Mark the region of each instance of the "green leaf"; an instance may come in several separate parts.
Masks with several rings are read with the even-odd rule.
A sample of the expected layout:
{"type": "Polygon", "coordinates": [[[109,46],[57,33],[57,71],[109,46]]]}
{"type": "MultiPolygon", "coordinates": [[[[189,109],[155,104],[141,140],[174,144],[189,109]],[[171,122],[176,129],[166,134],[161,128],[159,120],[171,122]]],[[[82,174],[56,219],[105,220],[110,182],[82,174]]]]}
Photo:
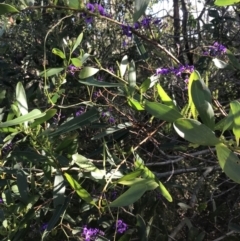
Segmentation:
{"type": "Polygon", "coordinates": [[[122,61],[121,61],[119,69],[120,69],[120,75],[122,79],[126,71],[128,63],[128,57],[126,54],[122,59],[122,61]]]}
{"type": "Polygon", "coordinates": [[[101,81],[98,81],[92,77],[90,77],[83,81],[82,80],[78,80],[78,82],[89,86],[102,87],[106,87],[110,88],[115,87],[119,87],[124,86],[120,83],[113,83],[101,81]]]}
{"type": "Polygon", "coordinates": [[[230,104],[231,111],[233,120],[233,132],[235,136],[237,144],[238,145],[239,145],[240,131],[240,103],[237,101],[232,101],[230,104]]]}
{"type": "Polygon", "coordinates": [[[21,116],[15,119],[5,122],[0,123],[0,128],[1,128],[17,125],[25,122],[26,121],[30,121],[36,119],[37,119],[44,116],[47,113],[41,113],[41,111],[37,109],[35,109],[33,110],[27,114],[23,116],[21,116]]]}
{"type": "Polygon", "coordinates": [[[230,50],[227,50],[226,53],[229,59],[230,64],[237,69],[240,70],[240,64],[238,60],[230,50]]]}
{"type": "Polygon", "coordinates": [[[53,192],[53,198],[54,208],[55,208],[59,205],[63,205],[65,202],[65,192],[66,188],[65,183],[63,176],[60,172],[57,172],[55,175],[54,181],[53,192]]]}
{"type": "Polygon", "coordinates": [[[90,194],[83,188],[81,186],[74,178],[67,173],[64,173],[65,176],[67,180],[71,186],[76,192],[79,196],[81,198],[86,202],[90,204],[96,205],[95,204],[90,194]]]}
{"type": "Polygon", "coordinates": [[[150,190],[154,190],[158,185],[154,179],[143,179],[142,181],[138,182],[130,187],[130,188],[115,200],[108,206],[113,207],[121,207],[130,205],[137,201],[137,200],[141,198],[141,197],[145,192],[150,190]]]}
{"type": "Polygon", "coordinates": [[[77,153],[73,155],[72,154],[72,158],[75,164],[79,166],[82,170],[84,172],[89,172],[96,171],[98,169],[90,160],[83,156],[77,153]]]}
{"type": "Polygon", "coordinates": [[[117,181],[117,183],[125,185],[121,182],[137,179],[136,178],[138,177],[142,174],[143,170],[139,169],[138,169],[134,171],[125,175],[117,181]]]}
{"type": "MultiPolygon", "coordinates": [[[[81,127],[86,126],[99,119],[99,113],[96,108],[92,108],[92,109],[79,116],[76,117],[66,122],[57,128],[54,132],[50,133],[47,134],[51,137],[52,137],[64,134],[64,133],[72,131],[80,128],[81,127]]],[[[1,128],[1,124],[0,126],[1,128]]]]}
{"type": "Polygon", "coordinates": [[[213,130],[215,124],[214,113],[211,103],[212,105],[212,99],[211,94],[209,90],[201,78],[201,77],[197,71],[194,71],[191,75],[189,79],[189,84],[188,89],[189,97],[193,102],[204,124],[213,130]]]}
{"type": "Polygon", "coordinates": [[[143,44],[135,34],[134,36],[134,41],[135,41],[138,52],[141,57],[142,60],[146,61],[148,58],[148,53],[145,48],[143,44]]]}
{"type": "Polygon", "coordinates": [[[24,115],[28,113],[28,107],[26,95],[24,88],[21,82],[18,82],[16,88],[16,99],[19,110],[22,115],[24,115]]]}
{"type": "Polygon", "coordinates": [[[98,72],[99,72],[99,69],[91,67],[85,67],[80,71],[79,78],[81,79],[85,79],[94,75],[98,72]]]}
{"type": "Polygon", "coordinates": [[[190,142],[201,145],[212,146],[216,145],[220,143],[219,139],[216,137],[213,131],[203,124],[196,120],[190,119],[183,118],[176,120],[174,123],[174,128],[176,132],[177,132],[179,136],[190,142]]]}
{"type": "MultiPolygon", "coordinates": [[[[46,72],[46,77],[48,77],[53,76],[59,74],[62,70],[63,72],[64,68],[49,68],[51,69],[47,69],[46,72]]],[[[41,77],[45,77],[45,71],[43,71],[39,74],[41,77]]]]}
{"type": "Polygon", "coordinates": [[[236,154],[233,153],[225,144],[221,143],[217,145],[216,146],[216,150],[219,163],[221,167],[227,176],[231,179],[237,183],[240,183],[240,161],[236,154]]]}
{"type": "Polygon", "coordinates": [[[52,53],[58,56],[63,59],[66,59],[66,57],[64,53],[59,49],[57,48],[53,48],[52,51],[52,53]]]}
{"type": "Polygon", "coordinates": [[[151,0],[135,0],[134,12],[133,17],[133,21],[136,22],[137,22],[140,17],[145,13],[145,11],[147,8],[150,1],[151,0]]]}
{"type": "Polygon", "coordinates": [[[217,68],[219,69],[223,69],[227,67],[229,65],[227,63],[219,59],[215,58],[212,59],[212,60],[217,68]]]}
{"type": "Polygon", "coordinates": [[[130,106],[134,109],[139,111],[144,110],[143,106],[138,101],[133,98],[129,97],[128,100],[128,102],[129,106],[130,106]]]}
{"type": "Polygon", "coordinates": [[[137,221],[136,225],[138,230],[138,235],[139,241],[148,241],[147,235],[147,231],[146,224],[143,218],[138,214],[137,213],[136,219],[137,217],[137,221]]]}
{"type": "Polygon", "coordinates": [[[79,9],[80,9],[81,6],[80,3],[82,0],[68,0],[68,5],[70,8],[79,9]]]}
{"type": "Polygon", "coordinates": [[[221,120],[215,125],[215,130],[221,130],[223,132],[227,131],[225,130],[229,130],[233,129],[233,117],[231,109],[229,113],[229,114],[221,120]]]}
{"type": "Polygon", "coordinates": [[[174,201],[173,200],[170,194],[163,184],[159,181],[157,182],[159,182],[159,186],[161,194],[170,202],[174,201]]]}
{"type": "Polygon", "coordinates": [[[19,192],[21,197],[21,201],[25,204],[29,203],[28,202],[28,197],[29,199],[28,192],[28,185],[27,178],[24,172],[21,169],[17,171],[17,184],[19,192]]]}
{"type": "Polygon", "coordinates": [[[51,110],[47,110],[44,116],[35,120],[30,126],[32,128],[33,128],[47,121],[53,117],[57,112],[57,109],[49,109],[51,110]]]}
{"type": "Polygon", "coordinates": [[[78,135],[79,134],[73,134],[66,136],[59,144],[56,148],[55,151],[58,153],[67,148],[70,148],[70,150],[72,146],[73,146],[76,139],[78,135]]]}
{"type": "Polygon", "coordinates": [[[74,66],[79,68],[80,67],[82,66],[81,60],[78,58],[71,58],[71,61],[74,66]]]}
{"type": "Polygon", "coordinates": [[[0,15],[2,15],[10,13],[18,13],[19,11],[14,7],[8,4],[2,3],[0,3],[0,15]]]}
{"type": "Polygon", "coordinates": [[[172,100],[165,91],[159,83],[158,83],[156,87],[157,87],[157,89],[159,96],[164,104],[175,109],[177,112],[178,110],[176,106],[172,100]]]}
{"type": "Polygon", "coordinates": [[[75,43],[74,44],[73,49],[72,47],[71,53],[73,53],[76,48],[81,44],[83,37],[83,33],[80,33],[75,43]]]}
{"type": "Polygon", "coordinates": [[[217,0],[213,3],[218,6],[227,6],[236,4],[240,2],[239,0],[217,0]]]}
{"type": "Polygon", "coordinates": [[[132,96],[134,92],[136,85],[136,75],[135,62],[132,60],[129,65],[128,78],[128,85],[129,83],[128,87],[130,96],[132,96]]]}
{"type": "Polygon", "coordinates": [[[152,115],[157,118],[168,122],[173,122],[178,119],[183,117],[182,116],[182,115],[174,108],[168,106],[160,103],[146,101],[145,104],[145,110],[152,115]]]}
{"type": "Polygon", "coordinates": [[[149,89],[151,81],[150,78],[148,78],[141,84],[140,88],[140,92],[143,93],[144,93],[149,89]]]}

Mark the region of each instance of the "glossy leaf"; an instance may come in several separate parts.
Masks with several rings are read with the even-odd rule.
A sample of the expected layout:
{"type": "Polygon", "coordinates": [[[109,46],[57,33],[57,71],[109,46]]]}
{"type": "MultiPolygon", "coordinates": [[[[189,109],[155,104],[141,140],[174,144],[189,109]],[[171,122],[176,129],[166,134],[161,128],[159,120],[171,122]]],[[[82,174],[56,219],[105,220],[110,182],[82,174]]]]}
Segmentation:
{"type": "Polygon", "coordinates": [[[122,79],[126,71],[128,63],[128,57],[126,54],[122,59],[122,60],[119,67],[120,71],[120,75],[122,79]]]}
{"type": "Polygon", "coordinates": [[[35,120],[30,126],[32,128],[33,128],[49,120],[57,113],[57,109],[49,109],[51,110],[47,110],[44,116],[35,120]]]}
{"type": "Polygon", "coordinates": [[[71,61],[74,66],[79,68],[80,67],[82,66],[82,63],[80,59],[78,58],[71,58],[71,61]]]}
{"type": "Polygon", "coordinates": [[[227,6],[236,4],[240,2],[239,0],[217,0],[213,3],[218,6],[227,6]]]}
{"type": "MultiPolygon", "coordinates": [[[[48,77],[53,76],[59,74],[62,70],[63,72],[64,68],[49,68],[51,69],[47,69],[46,72],[46,77],[48,77]]],[[[43,70],[40,74],[41,77],[45,77],[45,73],[43,70]]]]}
{"type": "Polygon", "coordinates": [[[55,175],[54,181],[53,192],[53,200],[54,208],[55,208],[59,205],[63,205],[65,201],[65,189],[66,191],[65,181],[62,174],[59,172],[58,171],[55,175]]]}
{"type": "Polygon", "coordinates": [[[227,130],[232,130],[233,128],[233,117],[231,109],[229,113],[229,114],[221,120],[215,125],[215,130],[222,130],[220,131],[225,132],[227,130]]]}
{"type": "Polygon", "coordinates": [[[141,175],[143,171],[144,170],[138,169],[134,171],[125,175],[117,181],[117,183],[122,184],[123,181],[127,181],[135,179],[141,175]]]}
{"type": "Polygon", "coordinates": [[[233,120],[233,132],[235,136],[237,144],[238,145],[239,145],[240,131],[240,103],[237,101],[232,101],[230,104],[231,111],[233,120]]]}
{"type": "Polygon", "coordinates": [[[170,202],[174,201],[173,200],[170,194],[163,184],[159,181],[159,188],[162,195],[170,202]]]}
{"type": "Polygon", "coordinates": [[[53,48],[52,51],[52,53],[58,56],[63,59],[66,59],[66,57],[64,53],[59,49],[57,48],[53,48]]]}
{"type": "Polygon", "coordinates": [[[83,33],[80,33],[75,43],[74,44],[73,49],[72,47],[71,53],[73,53],[76,48],[81,44],[83,37],[83,33]]]}
{"type": "Polygon", "coordinates": [[[133,185],[125,192],[115,200],[108,206],[113,207],[120,207],[127,206],[132,204],[141,198],[141,197],[146,191],[153,190],[158,186],[154,179],[143,179],[142,181],[137,183],[133,185]]]}
{"type": "Polygon", "coordinates": [[[151,84],[150,78],[148,78],[141,84],[140,89],[141,93],[145,93],[150,87],[150,82],[151,84]]]}
{"type": "Polygon", "coordinates": [[[129,92],[130,96],[132,96],[134,92],[136,85],[136,75],[135,62],[132,60],[129,65],[128,76],[128,80],[129,92]]]}
{"type": "Polygon", "coordinates": [[[26,174],[21,169],[17,171],[17,184],[19,192],[21,197],[21,201],[25,204],[29,203],[28,202],[28,197],[29,199],[28,192],[28,186],[26,174]]]}
{"type": "Polygon", "coordinates": [[[147,8],[150,1],[151,0],[135,0],[134,12],[133,17],[133,21],[136,22],[137,22],[140,17],[145,13],[145,11],[147,8]]]}
{"type": "Polygon", "coordinates": [[[14,7],[8,4],[2,3],[0,3],[0,15],[2,15],[10,13],[18,13],[19,11],[14,7]]]}
{"type": "Polygon", "coordinates": [[[68,0],[68,5],[70,8],[79,9],[80,9],[80,2],[83,0],[68,0]]]}
{"type": "Polygon", "coordinates": [[[111,88],[124,86],[120,83],[113,83],[101,81],[98,81],[92,77],[89,77],[91,78],[87,78],[86,80],[78,80],[79,83],[90,86],[101,87],[106,87],[111,88]]]}
{"type": "Polygon", "coordinates": [[[212,105],[212,99],[211,94],[209,90],[201,78],[201,77],[197,71],[194,71],[191,75],[189,79],[189,84],[188,89],[189,99],[192,100],[198,112],[203,123],[211,129],[213,130],[215,124],[214,113],[211,103],[212,105]]]}
{"type": "Polygon", "coordinates": [[[98,72],[99,72],[99,69],[91,67],[85,67],[80,71],[79,78],[81,79],[85,79],[90,77],[94,75],[98,72]]]}
{"type": "Polygon", "coordinates": [[[221,167],[227,176],[231,179],[237,183],[240,183],[240,161],[236,154],[233,153],[225,144],[221,143],[221,144],[216,145],[216,150],[219,163],[221,167]]]}
{"type": "Polygon", "coordinates": [[[158,94],[164,104],[175,109],[177,112],[178,110],[177,108],[173,101],[168,95],[159,83],[158,83],[156,87],[157,87],[158,94]]]}
{"type": "Polygon", "coordinates": [[[87,172],[96,171],[97,169],[97,167],[89,160],[85,157],[77,153],[73,155],[72,154],[72,158],[75,164],[79,166],[82,170],[83,172],[87,172]]]}
{"type": "Polygon", "coordinates": [[[173,122],[178,119],[183,117],[182,116],[182,115],[174,108],[168,106],[160,103],[146,101],[145,104],[145,110],[152,115],[157,118],[168,122],[173,122]]]}
{"type": "Polygon", "coordinates": [[[136,100],[133,98],[128,98],[128,102],[129,106],[130,106],[134,109],[139,111],[144,110],[143,106],[136,100]]]}
{"type": "Polygon", "coordinates": [[[86,202],[92,204],[94,204],[94,202],[90,194],[83,188],[81,186],[74,178],[67,173],[64,173],[64,175],[72,188],[74,189],[79,196],[81,198],[86,202]]]}
{"type": "Polygon", "coordinates": [[[21,82],[18,82],[16,88],[16,99],[19,110],[22,115],[24,115],[28,113],[28,107],[26,95],[24,88],[21,82]]]}
{"type": "Polygon", "coordinates": [[[24,121],[29,121],[40,118],[44,116],[45,116],[46,113],[41,113],[41,111],[37,109],[35,109],[33,110],[27,114],[23,116],[18,117],[18,118],[5,122],[0,123],[0,128],[2,128],[16,125],[26,122],[24,121]]]}
{"type": "Polygon", "coordinates": [[[174,128],[176,132],[177,132],[179,136],[190,142],[201,145],[212,146],[219,144],[220,142],[211,129],[210,129],[205,125],[196,120],[190,119],[183,118],[176,120],[174,123],[174,128]]]}
{"type": "MultiPolygon", "coordinates": [[[[49,136],[52,137],[64,134],[64,133],[72,131],[80,128],[81,127],[86,126],[99,119],[99,113],[96,108],[92,108],[92,109],[79,116],[76,117],[58,127],[54,132],[48,133],[49,136]]],[[[0,126],[1,128],[1,124],[0,126]]]]}
{"type": "Polygon", "coordinates": [[[219,69],[223,69],[227,67],[229,65],[227,63],[219,59],[215,58],[213,59],[212,60],[217,68],[219,69]]]}

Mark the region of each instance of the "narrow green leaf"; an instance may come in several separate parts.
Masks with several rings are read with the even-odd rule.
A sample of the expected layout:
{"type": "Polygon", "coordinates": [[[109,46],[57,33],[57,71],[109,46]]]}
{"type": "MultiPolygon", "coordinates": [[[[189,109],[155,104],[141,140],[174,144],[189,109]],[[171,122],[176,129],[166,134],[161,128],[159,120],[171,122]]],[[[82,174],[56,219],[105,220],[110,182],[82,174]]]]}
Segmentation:
{"type": "Polygon", "coordinates": [[[122,79],[126,71],[128,63],[128,57],[126,54],[122,59],[122,61],[121,61],[119,69],[120,69],[120,75],[122,79]]]}
{"type": "Polygon", "coordinates": [[[135,62],[132,60],[129,65],[128,78],[129,90],[129,94],[132,96],[134,92],[136,85],[136,75],[135,62]]]}
{"type": "Polygon", "coordinates": [[[79,196],[81,198],[86,202],[91,204],[95,205],[95,204],[90,194],[83,188],[81,186],[73,177],[66,173],[64,173],[64,175],[71,186],[76,192],[79,196]]]}
{"type": "Polygon", "coordinates": [[[108,206],[113,207],[120,207],[127,206],[132,204],[141,198],[141,197],[146,191],[153,190],[158,186],[154,179],[143,179],[142,181],[137,183],[133,185],[125,192],[115,200],[108,206]]]}
{"type": "Polygon", "coordinates": [[[178,110],[173,101],[168,95],[159,83],[158,83],[156,87],[157,87],[157,89],[159,96],[164,104],[175,109],[177,112],[178,110]]]}
{"type": "Polygon", "coordinates": [[[79,78],[81,79],[85,79],[94,75],[98,72],[99,72],[99,69],[91,67],[85,67],[80,71],[79,78]]]}
{"type": "Polygon", "coordinates": [[[129,106],[130,106],[134,109],[139,111],[144,110],[143,106],[136,100],[133,98],[129,97],[128,100],[128,102],[129,106]]]}
{"type": "Polygon", "coordinates": [[[97,169],[97,167],[89,160],[85,157],[77,153],[73,155],[72,154],[72,159],[76,165],[78,165],[83,171],[84,172],[89,172],[96,171],[97,169]]]}
{"type": "Polygon", "coordinates": [[[231,111],[233,120],[233,132],[235,136],[237,144],[238,145],[239,145],[240,131],[240,103],[237,101],[232,101],[230,104],[231,111]]]}
{"type": "Polygon", "coordinates": [[[120,83],[113,83],[101,81],[101,82],[96,80],[96,79],[93,78],[95,77],[90,77],[84,80],[85,81],[79,80],[78,81],[78,82],[83,84],[85,85],[99,87],[106,87],[111,88],[116,87],[120,87],[124,86],[120,83]]]}
{"type": "Polygon", "coordinates": [[[240,2],[239,0],[217,0],[213,3],[218,6],[227,6],[236,4],[240,2]]]}
{"type": "Polygon", "coordinates": [[[203,124],[202,124],[196,120],[190,119],[183,118],[176,120],[174,123],[174,128],[178,135],[183,138],[190,142],[201,145],[212,146],[216,145],[220,143],[219,139],[216,137],[213,131],[203,124]]]}
{"type": "Polygon", "coordinates": [[[139,241],[148,241],[147,235],[147,231],[146,224],[143,218],[138,214],[137,213],[136,219],[137,217],[137,221],[136,225],[138,230],[138,235],[139,241]]]}
{"type": "Polygon", "coordinates": [[[133,21],[136,22],[137,22],[140,17],[144,14],[146,9],[147,9],[148,3],[149,5],[150,0],[135,0],[134,12],[133,17],[133,21]]]}
{"type": "MultiPolygon", "coordinates": [[[[64,68],[49,68],[51,69],[47,69],[46,72],[46,77],[48,77],[53,76],[59,74],[62,70],[63,72],[64,68]]],[[[41,77],[45,77],[45,71],[43,71],[39,74],[41,77]]]]}
{"type": "Polygon", "coordinates": [[[21,197],[21,201],[25,204],[29,203],[28,202],[28,197],[29,199],[28,192],[28,187],[27,178],[24,172],[22,171],[24,170],[19,169],[17,172],[17,184],[19,192],[21,197]]]}
{"type": "Polygon", "coordinates": [[[17,125],[25,122],[26,121],[30,121],[36,119],[37,119],[44,116],[47,113],[41,113],[41,111],[37,109],[35,109],[33,110],[27,114],[23,116],[21,116],[15,119],[5,122],[0,123],[0,128],[1,128],[17,125]]]}
{"type": "Polygon", "coordinates": [[[30,126],[32,128],[33,128],[49,120],[50,119],[56,114],[57,110],[58,109],[49,109],[51,110],[47,110],[44,116],[35,120],[30,126]]]}
{"type": "Polygon", "coordinates": [[[21,82],[18,82],[16,88],[16,99],[19,110],[22,115],[24,115],[28,113],[28,107],[26,95],[24,88],[21,82]]]}
{"type": "Polygon", "coordinates": [[[237,69],[240,70],[240,64],[238,60],[230,50],[227,50],[226,53],[229,59],[230,64],[237,69]]]}
{"type": "Polygon", "coordinates": [[[240,183],[240,161],[236,154],[233,153],[225,144],[221,143],[217,145],[216,146],[216,150],[219,163],[221,167],[227,176],[231,179],[237,183],[240,183]]]}
{"type": "Polygon", "coordinates": [[[78,58],[71,58],[71,61],[74,66],[79,68],[80,67],[82,66],[82,63],[80,59],[78,58]]]}
{"type": "Polygon", "coordinates": [[[123,182],[121,181],[127,181],[135,179],[141,175],[143,171],[144,170],[138,169],[134,171],[125,175],[116,182],[120,184],[123,182]]]}
{"type": "Polygon", "coordinates": [[[2,15],[10,13],[18,13],[19,11],[14,7],[8,4],[2,3],[0,3],[0,15],[2,15]]]}
{"type": "Polygon", "coordinates": [[[63,59],[66,59],[66,57],[64,53],[59,49],[57,48],[53,48],[52,51],[52,53],[58,56],[63,59]]]}
{"type": "Polygon", "coordinates": [[[80,4],[82,0],[68,0],[68,6],[71,7],[69,8],[80,9],[81,5],[80,7],[80,4]]]}
{"type": "Polygon", "coordinates": [[[73,49],[72,47],[71,53],[73,53],[76,48],[81,44],[83,37],[83,33],[80,33],[75,43],[74,44],[73,49]]]}
{"type": "Polygon", "coordinates": [[[163,104],[159,103],[146,101],[145,104],[145,110],[152,115],[157,118],[168,122],[173,122],[178,119],[183,117],[182,116],[178,111],[173,108],[163,104]]]}
{"type": "Polygon", "coordinates": [[[63,205],[65,201],[65,190],[66,188],[64,179],[61,173],[59,172],[57,172],[54,179],[53,194],[53,198],[54,208],[55,208],[59,205],[63,205]]]}
{"type": "Polygon", "coordinates": [[[159,186],[161,194],[170,202],[174,201],[173,200],[170,194],[163,184],[159,181],[159,186]]]}
{"type": "Polygon", "coordinates": [[[140,89],[141,93],[145,93],[150,87],[151,80],[149,79],[151,78],[148,78],[141,84],[140,89]]]}

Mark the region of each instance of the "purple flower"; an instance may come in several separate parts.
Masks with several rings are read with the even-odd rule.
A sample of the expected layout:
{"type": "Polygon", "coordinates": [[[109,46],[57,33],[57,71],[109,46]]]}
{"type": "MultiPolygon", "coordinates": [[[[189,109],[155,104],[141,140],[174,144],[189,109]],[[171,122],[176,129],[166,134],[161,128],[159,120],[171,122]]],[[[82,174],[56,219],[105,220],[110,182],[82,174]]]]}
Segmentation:
{"type": "Polygon", "coordinates": [[[149,17],[144,18],[141,22],[142,26],[145,27],[149,27],[149,26],[151,22],[151,18],[149,17]]]}
{"type": "Polygon", "coordinates": [[[216,42],[211,46],[210,45],[209,50],[204,52],[203,55],[217,56],[222,55],[225,53],[226,53],[227,49],[224,45],[220,44],[217,42],[216,42]]]}
{"type": "Polygon", "coordinates": [[[41,226],[40,231],[42,232],[46,230],[48,225],[49,224],[45,223],[41,226]]]}
{"type": "Polygon", "coordinates": [[[126,223],[125,224],[122,220],[118,220],[116,223],[116,226],[117,232],[122,234],[123,233],[127,230],[128,227],[126,223]]]}
{"type": "Polygon", "coordinates": [[[158,75],[162,74],[163,75],[169,74],[170,72],[171,71],[167,68],[159,68],[156,70],[156,74],[158,75]]]}
{"type": "Polygon", "coordinates": [[[2,148],[2,154],[5,155],[9,153],[13,148],[13,143],[10,143],[6,145],[2,148]]]}
{"type": "Polygon", "coordinates": [[[1,197],[0,199],[0,204],[4,203],[3,202],[3,199],[1,197]]]}
{"type": "Polygon", "coordinates": [[[77,67],[76,67],[73,65],[69,65],[68,68],[67,72],[71,74],[72,75],[76,74],[74,73],[76,72],[81,70],[81,68],[77,67]]]}
{"type": "Polygon", "coordinates": [[[128,37],[132,37],[132,33],[131,28],[128,24],[127,26],[125,25],[120,26],[122,27],[123,35],[126,35],[128,37]]]}
{"type": "Polygon", "coordinates": [[[93,4],[89,3],[87,3],[86,7],[90,12],[94,12],[95,8],[93,4]]]}
{"type": "Polygon", "coordinates": [[[81,115],[85,112],[85,108],[84,107],[80,107],[79,109],[75,114],[76,116],[80,116],[81,115]]]}
{"type": "Polygon", "coordinates": [[[127,43],[124,39],[122,45],[124,47],[128,46],[127,45],[127,43]]]}
{"type": "Polygon", "coordinates": [[[114,117],[111,116],[108,120],[110,124],[114,124],[115,122],[115,121],[114,117]]]}
{"type": "Polygon", "coordinates": [[[99,89],[97,92],[96,90],[93,94],[93,96],[95,99],[101,96],[100,91],[99,89]]]}
{"type": "Polygon", "coordinates": [[[89,17],[85,17],[85,21],[87,24],[91,24],[93,21],[93,17],[91,16],[87,16],[89,17]]]}
{"type": "Polygon", "coordinates": [[[153,20],[153,24],[156,25],[162,24],[161,23],[161,19],[159,18],[157,18],[153,20]]]}
{"type": "Polygon", "coordinates": [[[100,15],[105,16],[106,15],[105,10],[103,7],[103,5],[102,7],[99,3],[97,6],[98,8],[98,12],[99,10],[100,15]]]}
{"type": "Polygon", "coordinates": [[[133,28],[137,30],[137,28],[138,30],[141,26],[139,22],[135,22],[137,23],[134,23],[133,28]]]}
{"type": "Polygon", "coordinates": [[[82,236],[84,239],[85,237],[85,241],[91,241],[91,238],[93,241],[93,239],[95,240],[96,239],[98,235],[100,235],[104,236],[104,232],[96,228],[90,228],[88,229],[86,225],[83,229],[82,236]]]}

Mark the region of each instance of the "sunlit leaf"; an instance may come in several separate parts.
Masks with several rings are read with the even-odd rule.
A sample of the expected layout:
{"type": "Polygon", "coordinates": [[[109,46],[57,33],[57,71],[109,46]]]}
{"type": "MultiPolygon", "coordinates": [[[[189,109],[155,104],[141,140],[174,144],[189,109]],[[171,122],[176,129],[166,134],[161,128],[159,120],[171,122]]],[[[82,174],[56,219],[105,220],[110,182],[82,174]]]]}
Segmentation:
{"type": "Polygon", "coordinates": [[[71,53],[73,53],[76,48],[81,44],[83,37],[83,33],[80,33],[75,43],[74,44],[73,49],[72,47],[71,53]]]}
{"type": "MultiPolygon", "coordinates": [[[[47,69],[46,72],[46,77],[48,77],[59,74],[62,70],[63,71],[64,68],[49,68],[51,69],[47,69]]],[[[43,71],[39,74],[41,77],[45,77],[45,72],[43,71]]]]}
{"type": "Polygon", "coordinates": [[[73,155],[72,154],[72,158],[75,164],[79,166],[83,171],[83,172],[87,172],[96,171],[97,169],[97,167],[89,160],[85,157],[77,153],[73,155]]]}
{"type": "Polygon", "coordinates": [[[128,101],[129,106],[130,106],[134,109],[139,111],[144,110],[144,107],[140,104],[142,103],[140,103],[135,99],[130,97],[129,96],[128,101]]]}
{"type": "Polygon", "coordinates": [[[190,142],[201,145],[212,146],[216,145],[220,143],[219,139],[215,136],[214,132],[205,125],[196,120],[190,119],[183,118],[176,120],[174,123],[174,128],[176,132],[177,132],[179,136],[190,142]]]}
{"type": "Polygon", "coordinates": [[[33,128],[47,121],[53,117],[57,112],[57,109],[51,109],[46,111],[44,116],[35,120],[30,126],[32,128],[33,128]]]}
{"type": "Polygon", "coordinates": [[[128,57],[126,54],[122,59],[122,61],[121,61],[119,69],[120,69],[120,74],[123,79],[123,77],[126,71],[128,63],[128,57]]]}
{"type": "Polygon", "coordinates": [[[81,79],[85,79],[94,75],[98,72],[99,72],[99,69],[91,67],[85,67],[80,71],[79,78],[81,79]]]}
{"type": "Polygon", "coordinates": [[[80,67],[82,66],[82,63],[80,59],[78,58],[71,58],[71,61],[74,66],[79,68],[80,67]]]}
{"type": "Polygon", "coordinates": [[[227,6],[236,4],[240,2],[239,0],[217,0],[213,3],[218,6],[227,6]]]}
{"type": "Polygon", "coordinates": [[[52,53],[58,56],[63,59],[66,59],[66,57],[64,53],[59,49],[57,48],[53,48],[52,51],[52,53]]]}
{"type": "Polygon", "coordinates": [[[28,113],[28,107],[26,95],[24,88],[21,82],[18,82],[16,88],[16,99],[19,110],[20,111],[22,115],[24,115],[28,113]]]}
{"type": "Polygon", "coordinates": [[[232,115],[233,123],[233,132],[235,136],[237,144],[239,145],[240,131],[240,103],[237,101],[232,101],[230,104],[231,111],[232,115]]]}
{"type": "Polygon", "coordinates": [[[130,96],[132,96],[134,92],[136,84],[136,75],[135,62],[132,60],[129,65],[128,76],[128,85],[129,83],[128,87],[130,96]]]}
{"type": "Polygon", "coordinates": [[[240,183],[240,161],[236,154],[233,153],[225,144],[221,143],[217,145],[216,146],[216,150],[219,163],[221,167],[227,176],[231,179],[237,183],[240,183]]]}
{"type": "Polygon", "coordinates": [[[213,59],[212,60],[217,68],[219,69],[223,69],[227,67],[229,65],[227,63],[219,59],[215,58],[213,59]]]}
{"type": "Polygon", "coordinates": [[[55,175],[54,181],[53,192],[53,198],[54,208],[55,208],[59,205],[63,205],[65,201],[65,188],[66,190],[65,182],[63,176],[60,172],[57,172],[55,175]]]}
{"type": "Polygon", "coordinates": [[[78,80],[79,83],[90,86],[101,87],[106,87],[111,88],[124,86],[120,83],[113,83],[102,81],[98,81],[94,78],[92,77],[90,77],[84,80],[78,80]]]}
{"type": "Polygon", "coordinates": [[[10,13],[18,13],[19,11],[14,7],[8,4],[2,3],[0,3],[0,15],[2,15],[10,13]]]}

